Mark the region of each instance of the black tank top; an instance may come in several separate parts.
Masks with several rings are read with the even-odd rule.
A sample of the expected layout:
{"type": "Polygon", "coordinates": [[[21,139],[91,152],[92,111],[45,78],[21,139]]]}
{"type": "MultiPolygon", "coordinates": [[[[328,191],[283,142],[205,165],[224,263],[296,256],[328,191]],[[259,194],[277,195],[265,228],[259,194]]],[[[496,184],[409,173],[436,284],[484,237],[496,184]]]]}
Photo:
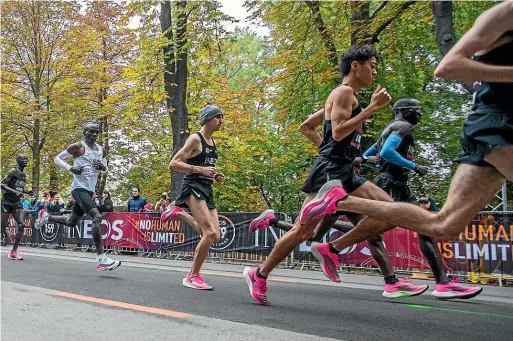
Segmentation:
{"type": "MultiPolygon", "coordinates": [[[[12,172],[12,176],[10,181],[6,184],[8,187],[21,192],[24,191],[26,183],[26,174],[21,172],[18,168],[14,168],[9,172],[12,172]]],[[[23,197],[23,193],[19,196],[11,192],[6,190],[3,194],[3,200],[16,203],[20,201],[23,197]]]]}
{"type": "MultiPolygon", "coordinates": [[[[403,181],[407,181],[409,172],[407,168],[382,160],[380,167],[380,173],[385,173],[383,172],[389,173],[399,180],[403,181]]],[[[400,144],[396,150],[401,156],[411,161],[413,160],[413,151],[414,141],[415,141],[413,132],[411,132],[405,136],[404,136],[400,144]]],[[[379,155],[383,146],[380,144],[385,141],[381,138],[377,147],[379,155]]],[[[399,120],[393,120],[386,126],[384,130],[393,123],[399,120]]]]}
{"type": "MultiPolygon", "coordinates": [[[[350,164],[355,158],[360,148],[361,138],[363,129],[361,125],[353,132],[340,141],[336,141],[333,139],[332,128],[332,124],[331,120],[323,119],[323,137],[321,145],[319,147],[319,155],[328,158],[337,163],[342,164],[350,164]]],[[[362,110],[361,106],[359,105],[351,112],[351,118],[353,118],[359,114],[362,110]]]]}
{"type": "MultiPolygon", "coordinates": [[[[212,138],[214,145],[212,146],[208,144],[200,132],[195,133],[200,137],[202,147],[202,151],[197,155],[193,157],[186,160],[185,162],[190,165],[196,166],[207,167],[215,167],[217,162],[218,154],[215,142],[212,138]]],[[[199,173],[194,173],[190,174],[186,174],[183,181],[194,181],[207,182],[212,183],[214,179],[210,177],[205,176],[199,173]]]]}
{"type": "MultiPolygon", "coordinates": [[[[478,113],[509,113],[513,114],[513,83],[480,82],[474,95],[473,112],[478,113]]],[[[483,55],[473,57],[474,60],[487,64],[501,66],[513,66],[513,41],[509,42],[490,51],[483,55]]],[[[508,35],[513,35],[513,31],[509,31],[508,35]]]]}

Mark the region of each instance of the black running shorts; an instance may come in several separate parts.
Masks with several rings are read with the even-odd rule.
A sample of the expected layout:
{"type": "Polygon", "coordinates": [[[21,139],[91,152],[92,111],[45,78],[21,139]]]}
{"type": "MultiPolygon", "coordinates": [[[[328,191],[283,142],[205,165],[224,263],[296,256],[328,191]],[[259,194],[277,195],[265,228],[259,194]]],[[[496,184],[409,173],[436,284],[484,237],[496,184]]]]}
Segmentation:
{"type": "Polygon", "coordinates": [[[354,171],[353,166],[347,165],[340,165],[325,157],[318,157],[315,162],[303,186],[302,191],[306,193],[311,193],[318,192],[321,187],[327,182],[331,180],[341,180],[344,188],[349,193],[354,191],[367,181],[354,171]]]}
{"type": "Polygon", "coordinates": [[[93,192],[88,191],[85,189],[80,188],[74,189],[71,193],[75,201],[72,211],[75,216],[80,217],[89,212],[92,208],[97,208],[92,196],[93,196],[93,192]]]}
{"type": "Polygon", "coordinates": [[[212,184],[208,182],[192,181],[184,181],[182,185],[181,193],[177,200],[176,199],[175,205],[184,208],[189,208],[186,202],[187,198],[192,195],[199,200],[205,201],[209,210],[212,210],[216,209],[213,196],[212,184]]]}
{"type": "Polygon", "coordinates": [[[492,167],[484,159],[486,155],[490,152],[492,148],[509,146],[513,144],[513,113],[471,113],[465,121],[460,140],[463,150],[455,160],[456,162],[486,167],[492,167]]]}
{"type": "Polygon", "coordinates": [[[0,198],[1,203],[0,206],[1,204],[2,213],[5,213],[14,215],[17,210],[23,209],[23,205],[22,205],[21,201],[15,202],[9,202],[2,198],[1,200],[0,198]]]}
{"type": "Polygon", "coordinates": [[[382,189],[394,199],[394,201],[401,202],[412,202],[416,199],[412,196],[411,191],[407,183],[403,181],[397,180],[391,173],[384,172],[375,177],[373,183],[382,189]]]}

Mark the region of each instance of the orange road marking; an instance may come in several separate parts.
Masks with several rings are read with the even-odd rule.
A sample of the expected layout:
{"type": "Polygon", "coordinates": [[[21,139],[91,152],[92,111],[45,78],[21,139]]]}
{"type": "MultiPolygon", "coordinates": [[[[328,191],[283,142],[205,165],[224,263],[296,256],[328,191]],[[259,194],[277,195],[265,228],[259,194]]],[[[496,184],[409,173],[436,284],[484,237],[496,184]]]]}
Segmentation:
{"type": "Polygon", "coordinates": [[[56,296],[77,300],[95,303],[127,309],[137,311],[166,316],[176,318],[186,318],[190,317],[190,314],[179,312],[163,309],[151,307],[138,305],[122,302],[103,299],[64,292],[57,292],[53,295],[56,296]]]}

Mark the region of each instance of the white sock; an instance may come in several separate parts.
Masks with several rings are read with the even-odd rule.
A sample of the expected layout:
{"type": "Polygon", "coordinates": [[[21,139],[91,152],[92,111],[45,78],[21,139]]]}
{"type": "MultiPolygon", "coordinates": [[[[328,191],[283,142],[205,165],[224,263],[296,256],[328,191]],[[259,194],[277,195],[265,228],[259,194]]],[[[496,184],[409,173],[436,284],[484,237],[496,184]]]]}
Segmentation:
{"type": "Polygon", "coordinates": [[[105,259],[106,257],[107,256],[103,253],[101,254],[96,256],[97,261],[101,261],[105,259]]]}

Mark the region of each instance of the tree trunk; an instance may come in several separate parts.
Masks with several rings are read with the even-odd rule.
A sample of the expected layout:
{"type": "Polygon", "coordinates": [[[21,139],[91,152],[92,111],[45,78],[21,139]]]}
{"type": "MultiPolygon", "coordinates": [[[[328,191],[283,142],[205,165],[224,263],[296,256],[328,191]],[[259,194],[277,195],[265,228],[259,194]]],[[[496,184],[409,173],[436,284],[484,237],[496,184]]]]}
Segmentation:
{"type": "Polygon", "coordinates": [[[370,2],[366,1],[358,0],[356,1],[352,1],[350,5],[351,7],[351,24],[352,28],[351,33],[351,45],[360,44],[371,44],[371,36],[368,31],[368,27],[370,2]]]}
{"type": "Polygon", "coordinates": [[[452,16],[453,12],[453,5],[452,1],[431,1],[431,8],[434,16],[436,28],[436,40],[439,46],[440,52],[444,57],[455,44],[456,40],[454,34],[453,20],[452,16]]]}
{"type": "MultiPolygon", "coordinates": [[[[188,114],[186,105],[187,83],[187,53],[186,46],[187,40],[186,36],[187,28],[187,12],[186,14],[187,1],[178,1],[176,4],[177,17],[176,34],[176,41],[174,38],[171,16],[171,3],[169,0],[161,3],[161,13],[160,17],[161,29],[169,43],[163,47],[165,67],[164,78],[165,89],[167,97],[166,104],[171,121],[173,140],[173,151],[176,151],[184,145],[185,141],[189,135],[188,128],[188,114]]],[[[172,198],[177,198],[180,192],[184,173],[171,172],[171,179],[170,190],[172,198]]]]}
{"type": "MultiPolygon", "coordinates": [[[[177,30],[176,41],[176,85],[174,88],[174,94],[173,105],[175,110],[172,114],[171,119],[173,134],[173,150],[177,150],[183,146],[189,135],[188,124],[188,113],[186,104],[187,84],[187,53],[186,46],[187,40],[186,36],[187,28],[187,12],[186,14],[187,1],[180,1],[177,3],[178,9],[177,30]]],[[[171,192],[174,198],[179,195],[184,174],[173,172],[171,179],[171,192]]]]}
{"type": "MultiPolygon", "coordinates": [[[[105,154],[108,161],[109,159],[110,146],[109,141],[109,130],[108,119],[106,116],[102,118],[101,126],[102,138],[102,144],[105,151],[105,154]]],[[[104,192],[108,175],[106,171],[105,173],[101,173],[100,178],[99,184],[97,186],[99,193],[103,193],[104,192]]]]}
{"type": "Polygon", "coordinates": [[[33,157],[32,180],[32,188],[35,192],[36,198],[39,198],[39,194],[40,172],[40,153],[39,142],[40,134],[39,136],[40,130],[40,120],[35,118],[33,128],[33,140],[32,147],[33,157]]]}
{"type": "Polygon", "coordinates": [[[320,13],[319,1],[304,0],[310,9],[315,25],[321,36],[324,44],[326,48],[329,52],[329,59],[334,68],[337,69],[338,67],[338,60],[336,48],[333,40],[329,33],[320,13]]]}
{"type": "MultiPolygon", "coordinates": [[[[453,5],[452,1],[431,1],[431,4],[430,4],[435,21],[436,29],[436,38],[442,57],[444,57],[456,43],[456,39],[454,31],[453,20],[453,5]]],[[[474,92],[473,82],[461,82],[462,87],[470,93],[474,92]]]]}

